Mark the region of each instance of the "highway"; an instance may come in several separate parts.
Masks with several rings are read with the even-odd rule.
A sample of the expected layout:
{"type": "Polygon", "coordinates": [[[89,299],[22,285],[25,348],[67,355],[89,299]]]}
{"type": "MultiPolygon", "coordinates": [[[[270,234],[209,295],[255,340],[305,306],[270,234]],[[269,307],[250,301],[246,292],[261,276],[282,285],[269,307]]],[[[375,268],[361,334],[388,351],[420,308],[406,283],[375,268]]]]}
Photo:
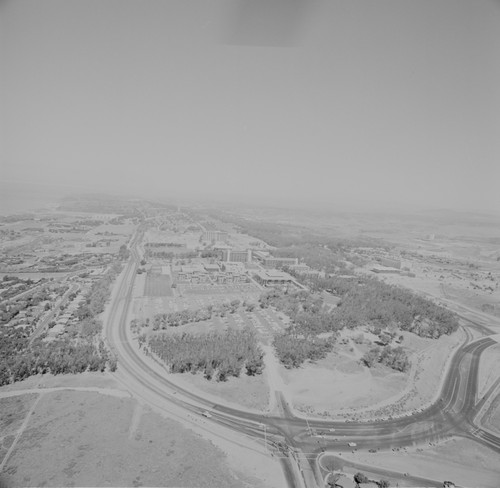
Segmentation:
{"type": "MultiPolygon", "coordinates": [[[[130,242],[131,257],[119,278],[118,290],[111,304],[109,319],[105,327],[106,340],[119,361],[117,376],[134,395],[151,404],[180,417],[187,414],[198,416],[207,409],[213,416],[206,422],[213,422],[233,433],[228,438],[252,439],[264,444],[281,459],[288,486],[295,488],[323,486],[324,475],[317,459],[325,452],[341,453],[353,449],[346,444],[355,441],[357,449],[390,449],[438,441],[453,435],[470,438],[500,454],[500,438],[480,428],[473,423],[479,401],[477,397],[479,360],[482,352],[497,342],[486,336],[460,347],[453,357],[438,401],[424,410],[414,415],[382,421],[360,422],[346,422],[298,418],[284,405],[285,416],[261,414],[214,403],[174,384],[146,361],[143,353],[134,347],[127,322],[128,311],[131,300],[134,281],[140,258],[136,248],[141,236],[138,232],[130,242]]],[[[426,480],[430,486],[435,486],[435,480],[426,480]]],[[[479,324],[483,333],[489,330],[479,324]]]]}

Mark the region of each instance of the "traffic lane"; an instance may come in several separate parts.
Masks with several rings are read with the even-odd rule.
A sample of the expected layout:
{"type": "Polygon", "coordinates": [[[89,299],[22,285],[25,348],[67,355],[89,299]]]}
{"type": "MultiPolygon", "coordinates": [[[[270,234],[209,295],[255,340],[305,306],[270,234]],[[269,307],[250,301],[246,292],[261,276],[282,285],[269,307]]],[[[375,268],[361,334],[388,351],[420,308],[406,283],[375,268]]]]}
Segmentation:
{"type": "Polygon", "coordinates": [[[432,425],[426,430],[407,432],[395,432],[380,436],[358,435],[359,436],[351,435],[333,442],[320,439],[313,440],[306,438],[301,442],[297,442],[297,446],[307,453],[314,453],[326,451],[347,452],[355,450],[363,450],[367,451],[371,449],[380,450],[399,449],[414,445],[422,445],[427,443],[431,444],[453,436],[454,432],[451,426],[446,424],[440,425],[432,425]],[[349,446],[349,443],[354,443],[356,446],[349,446]]]}

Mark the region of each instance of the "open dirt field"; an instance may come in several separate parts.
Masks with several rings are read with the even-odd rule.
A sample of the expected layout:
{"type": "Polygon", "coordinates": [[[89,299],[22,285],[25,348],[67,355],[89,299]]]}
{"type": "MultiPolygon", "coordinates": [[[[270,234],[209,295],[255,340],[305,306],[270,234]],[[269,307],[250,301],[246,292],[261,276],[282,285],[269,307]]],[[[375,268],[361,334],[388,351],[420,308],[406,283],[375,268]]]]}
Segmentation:
{"type": "Polygon", "coordinates": [[[1,400],[2,412],[7,412],[7,420],[2,421],[3,430],[11,437],[19,427],[38,396],[38,402],[8,460],[2,474],[2,486],[146,486],[261,487],[268,486],[267,482],[254,476],[230,469],[227,465],[224,453],[210,443],[173,421],[164,418],[131,399],[114,397],[91,392],[65,390],[5,398],[1,400]]]}
{"type": "Polygon", "coordinates": [[[264,375],[250,376],[242,373],[239,378],[230,378],[225,382],[218,382],[215,380],[208,381],[200,374],[195,375],[187,373],[176,376],[189,387],[196,389],[211,397],[217,402],[221,399],[233,404],[242,406],[250,409],[262,411],[267,409],[269,402],[269,394],[268,387],[264,375]]]}
{"type": "Polygon", "coordinates": [[[379,364],[370,369],[360,364],[360,358],[369,346],[356,344],[350,340],[345,344],[338,343],[333,351],[325,358],[313,364],[307,363],[299,369],[287,370],[282,367],[280,371],[288,388],[288,393],[297,410],[314,415],[342,417],[350,418],[360,416],[364,418],[395,415],[418,408],[431,401],[438,391],[443,377],[446,364],[451,354],[463,340],[463,333],[458,332],[450,336],[442,336],[439,340],[424,339],[405,331],[402,345],[412,358],[412,369],[406,373],[400,373],[379,364]]]}
{"type": "Polygon", "coordinates": [[[91,388],[112,389],[125,391],[123,387],[113,378],[112,374],[105,372],[88,372],[80,374],[73,374],[55,375],[49,374],[33,376],[18,382],[0,387],[0,395],[10,391],[26,390],[40,388],[91,388]]]}
{"type": "MultiPolygon", "coordinates": [[[[414,449],[395,452],[362,453],[346,454],[342,456],[346,459],[380,468],[432,479],[439,481],[450,480],[461,486],[473,488],[498,488],[500,477],[500,466],[498,462],[498,454],[472,441],[465,439],[454,438],[435,446],[419,449],[414,449]]],[[[370,473],[368,469],[362,472],[370,473]]]]}
{"type": "Polygon", "coordinates": [[[308,364],[296,370],[288,370],[283,367],[279,369],[288,389],[288,393],[295,407],[300,411],[324,416],[337,415],[351,416],[351,409],[366,408],[396,394],[406,386],[406,374],[393,372],[384,367],[377,367],[371,371],[367,368],[362,366],[355,360],[341,354],[331,353],[324,359],[319,361],[315,364],[308,364]]]}

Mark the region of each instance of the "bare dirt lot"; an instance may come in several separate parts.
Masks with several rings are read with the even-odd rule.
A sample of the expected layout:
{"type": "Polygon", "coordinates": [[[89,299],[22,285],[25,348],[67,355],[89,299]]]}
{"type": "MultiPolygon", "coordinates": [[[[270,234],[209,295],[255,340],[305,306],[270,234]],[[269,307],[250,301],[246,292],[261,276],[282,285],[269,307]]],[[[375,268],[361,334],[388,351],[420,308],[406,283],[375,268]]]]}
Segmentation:
{"type": "Polygon", "coordinates": [[[500,467],[498,463],[498,454],[491,450],[467,439],[452,438],[435,446],[394,452],[381,452],[373,454],[367,453],[345,454],[346,459],[367,464],[376,467],[436,480],[437,481],[452,480],[459,486],[478,488],[498,488],[500,477],[500,467]]]}
{"type": "Polygon", "coordinates": [[[452,353],[463,340],[463,334],[458,332],[450,336],[442,336],[439,340],[424,339],[405,331],[402,345],[408,352],[413,364],[411,370],[404,374],[378,364],[370,369],[361,364],[360,357],[371,346],[355,344],[346,334],[344,345],[340,340],[333,351],[326,358],[313,363],[307,363],[298,369],[288,370],[281,368],[281,373],[288,387],[290,397],[298,410],[314,415],[351,418],[359,415],[364,417],[393,415],[421,407],[432,400],[438,391],[447,361],[452,353]]]}
{"type": "MultiPolygon", "coordinates": [[[[258,487],[266,486],[265,482],[247,474],[230,470],[226,463],[224,453],[205,440],[173,421],[164,418],[131,399],[114,397],[91,392],[64,390],[42,394],[2,473],[2,486],[150,486],[258,487]]],[[[21,424],[28,411],[33,405],[35,395],[31,394],[2,399],[0,405],[7,414],[1,428],[8,436],[12,436],[21,424]]]]}
{"type": "Polygon", "coordinates": [[[263,411],[268,407],[269,401],[269,392],[264,375],[248,376],[243,373],[239,378],[230,378],[224,382],[219,382],[214,380],[208,381],[200,374],[185,373],[176,376],[185,383],[187,387],[195,388],[200,391],[213,397],[215,401],[223,400],[233,404],[256,410],[263,411]]]}

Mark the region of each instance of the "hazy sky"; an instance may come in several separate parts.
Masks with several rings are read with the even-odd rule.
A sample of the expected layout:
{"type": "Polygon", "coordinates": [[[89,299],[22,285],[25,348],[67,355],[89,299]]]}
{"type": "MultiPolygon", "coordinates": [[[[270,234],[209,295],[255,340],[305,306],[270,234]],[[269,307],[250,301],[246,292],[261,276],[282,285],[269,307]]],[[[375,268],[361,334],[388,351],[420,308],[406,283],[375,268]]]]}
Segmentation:
{"type": "Polygon", "coordinates": [[[139,1],[117,0],[5,0],[0,2],[1,136],[0,180],[52,183],[77,187],[143,192],[148,188],[154,195],[249,196],[303,200],[427,203],[432,206],[500,210],[500,1],[490,0],[339,1],[259,0],[183,0],[139,1]]]}

